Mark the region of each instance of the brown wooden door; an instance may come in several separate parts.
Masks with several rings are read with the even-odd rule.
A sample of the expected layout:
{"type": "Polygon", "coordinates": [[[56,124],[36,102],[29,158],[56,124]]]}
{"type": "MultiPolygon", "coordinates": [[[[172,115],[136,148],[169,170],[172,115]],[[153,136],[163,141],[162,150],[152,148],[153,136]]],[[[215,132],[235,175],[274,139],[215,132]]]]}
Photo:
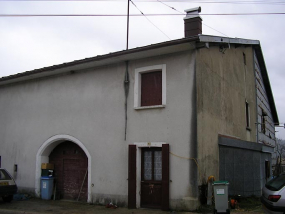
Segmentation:
{"type": "Polygon", "coordinates": [[[161,208],[162,206],[162,152],[161,148],[146,148],[142,149],[142,160],[141,162],[142,164],[141,169],[142,167],[141,188],[141,207],[154,208],[161,208]]]}
{"type": "Polygon", "coordinates": [[[60,197],[66,199],[77,200],[79,195],[81,186],[82,188],[79,200],[83,201],[87,201],[87,195],[88,189],[87,185],[88,181],[87,180],[88,176],[87,171],[88,163],[88,159],[85,153],[77,144],[70,142],[64,142],[55,147],[51,153],[49,157],[49,161],[55,165],[54,173],[56,181],[57,195],[60,195],[60,197]]]}

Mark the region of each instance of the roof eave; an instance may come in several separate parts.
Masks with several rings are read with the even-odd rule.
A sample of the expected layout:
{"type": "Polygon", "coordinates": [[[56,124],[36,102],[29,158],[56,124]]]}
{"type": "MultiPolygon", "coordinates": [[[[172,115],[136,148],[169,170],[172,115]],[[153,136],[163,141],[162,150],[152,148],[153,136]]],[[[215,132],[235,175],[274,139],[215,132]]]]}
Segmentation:
{"type": "Polygon", "coordinates": [[[195,42],[199,41],[199,36],[194,36],[192,37],[169,41],[161,43],[125,50],[98,56],[70,62],[37,69],[0,78],[0,85],[4,85],[23,81],[51,76],[69,72],[73,72],[105,65],[143,58],[152,56],[168,54],[176,52],[183,51],[195,48],[195,42]]]}
{"type": "Polygon", "coordinates": [[[277,111],[274,99],[268,74],[265,62],[263,55],[262,50],[260,45],[254,45],[253,47],[255,51],[259,64],[261,70],[261,74],[262,76],[265,88],[268,98],[274,123],[276,126],[279,125],[279,120],[277,111]]]}

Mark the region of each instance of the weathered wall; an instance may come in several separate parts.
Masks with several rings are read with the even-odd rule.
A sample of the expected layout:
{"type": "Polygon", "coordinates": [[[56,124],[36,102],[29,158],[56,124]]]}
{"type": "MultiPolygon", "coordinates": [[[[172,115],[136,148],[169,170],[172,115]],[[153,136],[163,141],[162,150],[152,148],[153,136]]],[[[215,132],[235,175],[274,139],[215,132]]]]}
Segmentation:
{"type": "MultiPolygon", "coordinates": [[[[192,52],[186,52],[155,57],[129,62],[130,88],[128,99],[128,107],[127,138],[125,142],[125,110],[124,105],[125,99],[124,88],[125,62],[92,69],[87,71],[45,78],[0,87],[0,127],[2,167],[7,168],[9,172],[13,172],[13,165],[18,163],[18,173],[14,174],[19,188],[35,192],[35,182],[36,155],[42,145],[54,135],[69,135],[79,140],[85,147],[92,158],[90,175],[92,187],[91,186],[92,201],[106,203],[111,200],[116,203],[127,204],[128,152],[128,145],[137,142],[165,142],[170,144],[170,151],[182,157],[196,157],[196,151],[195,97],[194,88],[194,56],[192,52]],[[134,69],[145,66],[157,65],[158,64],[166,64],[167,80],[167,102],[165,108],[138,110],[134,110],[134,69]]],[[[176,157],[170,155],[170,200],[172,208],[188,208],[197,202],[196,166],[193,161],[176,157]]]]}
{"type": "Polygon", "coordinates": [[[212,46],[208,49],[204,48],[197,50],[196,76],[197,82],[197,105],[198,155],[200,174],[200,179],[206,179],[211,175],[215,176],[216,180],[219,179],[219,157],[218,134],[231,136],[248,141],[256,141],[256,127],[255,129],[256,113],[255,82],[253,63],[253,53],[251,47],[240,46],[235,48],[233,44],[229,50],[227,47],[223,54],[220,50],[218,46],[212,46]],[[245,106],[246,100],[249,104],[250,110],[250,129],[246,129],[246,110],[245,106]],[[244,63],[243,54],[246,56],[246,64],[244,63]]]}
{"type": "Polygon", "coordinates": [[[254,65],[256,80],[257,105],[257,112],[258,142],[262,144],[265,144],[274,147],[275,145],[275,126],[272,115],[267,93],[265,87],[259,63],[255,52],[254,55],[254,65]],[[263,132],[262,128],[262,118],[263,114],[268,115],[266,116],[265,117],[265,122],[264,126],[265,128],[263,132]]]}

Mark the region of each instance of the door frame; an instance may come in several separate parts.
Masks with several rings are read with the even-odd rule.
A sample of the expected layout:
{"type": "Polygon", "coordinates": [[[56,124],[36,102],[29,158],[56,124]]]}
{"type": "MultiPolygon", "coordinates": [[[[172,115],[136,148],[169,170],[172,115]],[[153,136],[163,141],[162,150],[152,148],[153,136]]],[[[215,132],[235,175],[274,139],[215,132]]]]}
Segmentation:
{"type": "Polygon", "coordinates": [[[137,149],[136,152],[136,179],[137,177],[136,184],[137,189],[136,192],[136,207],[138,208],[142,207],[140,206],[141,200],[141,194],[140,196],[141,190],[141,166],[142,148],[156,148],[154,147],[162,148],[163,143],[164,144],[168,144],[165,142],[135,142],[134,145],[136,145],[137,149]]]}

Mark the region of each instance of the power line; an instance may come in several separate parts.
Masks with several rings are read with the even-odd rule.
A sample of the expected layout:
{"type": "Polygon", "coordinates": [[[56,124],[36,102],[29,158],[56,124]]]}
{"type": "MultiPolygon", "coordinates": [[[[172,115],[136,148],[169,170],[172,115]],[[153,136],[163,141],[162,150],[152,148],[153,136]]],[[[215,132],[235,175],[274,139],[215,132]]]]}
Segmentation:
{"type": "MultiPolygon", "coordinates": [[[[164,3],[160,0],[156,0],[159,2],[172,9],[173,10],[174,10],[180,13],[180,14],[184,14],[185,16],[185,13],[184,13],[180,11],[179,11],[173,7],[168,5],[164,3]]],[[[227,37],[229,37],[227,35],[217,30],[212,27],[211,27],[203,22],[201,23],[206,26],[207,27],[208,27],[217,32],[227,37]]]]}
{"type": "Polygon", "coordinates": [[[142,15],[155,27],[161,32],[170,40],[172,39],[168,36],[159,28],[145,16],[145,14],[136,6],[132,0],[130,0],[133,5],[138,9],[136,10],[139,10],[142,15]]]}
{"type": "MultiPolygon", "coordinates": [[[[246,0],[236,0],[231,1],[227,0],[223,1],[223,0],[218,1],[212,0],[199,0],[195,1],[191,0],[161,0],[161,2],[185,2],[192,3],[211,4],[267,4],[284,5],[285,3],[284,1],[280,1],[273,0],[275,1],[265,0],[259,0],[253,1],[255,0],[250,1],[246,0]]],[[[56,2],[69,2],[67,1],[73,2],[77,2],[75,1],[81,2],[81,0],[8,0],[11,1],[22,1],[20,2],[27,1],[35,1],[41,2],[45,1],[56,2]]],[[[138,0],[136,1],[145,2],[151,2],[155,0],[138,0]]],[[[126,1],[124,0],[103,0],[112,2],[117,1],[126,1]]],[[[97,1],[103,1],[101,0],[83,0],[86,1],[90,1],[88,2],[97,1]]],[[[0,2],[3,1],[9,1],[7,0],[0,0],[0,2]]]]}
{"type": "Polygon", "coordinates": [[[208,25],[206,25],[206,24],[202,22],[202,24],[208,27],[209,28],[210,28],[215,31],[227,37],[229,37],[229,36],[213,28],[208,25]]]}
{"type": "MultiPolygon", "coordinates": [[[[123,17],[127,16],[126,14],[0,14],[0,17],[123,17]]],[[[215,13],[207,14],[199,14],[202,16],[246,16],[265,15],[285,15],[285,12],[278,12],[276,13],[223,13],[219,14],[215,13]]],[[[184,14],[130,14],[129,16],[138,16],[136,17],[143,16],[177,16],[186,15],[184,14]]]]}
{"type": "Polygon", "coordinates": [[[184,13],[180,11],[179,11],[173,7],[170,6],[164,3],[160,0],[156,0],[159,2],[172,9],[182,14],[186,14],[184,13]]]}

